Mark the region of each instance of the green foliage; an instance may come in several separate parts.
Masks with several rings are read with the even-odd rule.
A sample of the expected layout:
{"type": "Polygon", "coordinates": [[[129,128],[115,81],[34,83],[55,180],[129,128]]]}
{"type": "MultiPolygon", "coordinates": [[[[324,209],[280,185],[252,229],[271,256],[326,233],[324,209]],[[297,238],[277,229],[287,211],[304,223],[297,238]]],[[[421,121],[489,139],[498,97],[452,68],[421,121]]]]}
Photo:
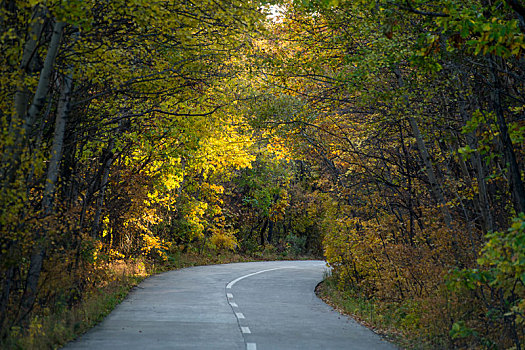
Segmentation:
{"type": "Polygon", "coordinates": [[[453,339],[481,339],[482,342],[496,344],[498,335],[487,329],[489,323],[495,323],[509,333],[509,338],[517,341],[524,336],[523,331],[523,326],[525,322],[525,215],[521,213],[518,217],[514,218],[511,227],[505,232],[495,232],[486,234],[486,242],[481,251],[481,256],[477,259],[480,269],[465,269],[452,271],[447,278],[447,286],[451,291],[462,294],[474,294],[485,303],[485,324],[475,324],[471,318],[460,319],[454,323],[450,332],[453,339]],[[497,299],[489,299],[487,293],[498,295],[497,299]]]}
{"type": "Polygon", "coordinates": [[[306,237],[302,237],[294,235],[295,234],[289,233],[285,238],[286,249],[285,251],[287,255],[296,256],[298,256],[307,253],[306,250],[306,237]]]}
{"type": "Polygon", "coordinates": [[[489,283],[505,289],[510,289],[514,285],[521,285],[525,284],[525,214],[521,213],[518,217],[514,218],[511,226],[507,232],[499,232],[489,233],[486,237],[487,241],[481,252],[481,257],[477,260],[480,265],[490,268],[492,275],[489,283]]]}

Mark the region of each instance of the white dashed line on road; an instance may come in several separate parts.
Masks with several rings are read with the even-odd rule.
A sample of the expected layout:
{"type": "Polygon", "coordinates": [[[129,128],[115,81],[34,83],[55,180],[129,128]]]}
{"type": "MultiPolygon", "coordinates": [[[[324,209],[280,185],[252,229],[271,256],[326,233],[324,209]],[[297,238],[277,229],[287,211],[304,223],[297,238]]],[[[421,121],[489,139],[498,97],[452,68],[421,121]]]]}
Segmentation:
{"type": "Polygon", "coordinates": [[[241,280],[251,276],[266,272],[277,270],[291,268],[295,268],[292,266],[288,267],[282,267],[269,269],[260,271],[242,276],[228,283],[226,287],[227,289],[231,289],[235,283],[236,283],[241,280]]]}
{"type": "MultiPolygon", "coordinates": [[[[294,266],[287,267],[281,267],[263,270],[245,275],[237,278],[233,280],[226,285],[226,289],[230,289],[238,282],[246,278],[266,272],[283,269],[292,268],[297,268],[294,266]]],[[[233,300],[233,293],[226,293],[227,298],[229,303],[232,308],[238,308],[238,306],[233,300]]],[[[246,350],[257,350],[256,343],[246,343],[246,350]]],[[[243,326],[240,326],[241,332],[243,334],[251,334],[251,330],[247,327],[243,326]]],[[[239,312],[234,312],[238,320],[245,319],[244,313],[239,312]]]]}

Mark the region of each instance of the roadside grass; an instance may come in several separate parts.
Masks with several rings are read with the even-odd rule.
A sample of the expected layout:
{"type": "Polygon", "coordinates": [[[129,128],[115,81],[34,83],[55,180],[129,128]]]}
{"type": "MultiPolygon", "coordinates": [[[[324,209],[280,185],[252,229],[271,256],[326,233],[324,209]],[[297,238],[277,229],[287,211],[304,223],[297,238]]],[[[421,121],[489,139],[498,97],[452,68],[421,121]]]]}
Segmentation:
{"type": "Polygon", "coordinates": [[[130,291],[147,277],[159,273],[186,267],[241,262],[297,259],[301,260],[314,258],[306,255],[298,256],[288,256],[270,251],[264,251],[249,255],[245,255],[229,251],[218,251],[207,250],[203,251],[191,250],[184,252],[176,250],[169,253],[166,261],[149,261],[144,259],[116,260],[108,264],[103,273],[105,277],[96,287],[85,292],[80,301],[71,308],[64,307],[52,311],[45,310],[30,320],[26,330],[16,326],[10,329],[6,338],[0,342],[0,349],[21,349],[25,350],[58,349],[81,335],[103,320],[119,303],[123,301],[130,291]]]}
{"type": "Polygon", "coordinates": [[[226,250],[217,252],[212,250],[203,252],[193,251],[194,250],[185,252],[177,251],[173,252],[168,256],[168,260],[165,262],[152,267],[155,273],[176,269],[194,266],[221,264],[244,262],[264,261],[287,260],[304,260],[315,259],[317,258],[309,255],[289,255],[265,250],[255,252],[251,254],[242,254],[226,250]]]}
{"type": "Polygon", "coordinates": [[[131,289],[142,281],[147,276],[135,275],[122,275],[102,288],[94,290],[84,296],[83,300],[71,309],[64,308],[55,312],[45,315],[37,316],[31,319],[27,330],[21,330],[20,327],[13,327],[5,341],[0,346],[6,349],[26,349],[30,350],[45,349],[58,349],[69,341],[74,339],[79,335],[84,333],[102,320],[124,299],[131,289]]]}
{"type": "Polygon", "coordinates": [[[323,282],[319,284],[316,290],[316,294],[325,302],[331,306],[337,311],[351,317],[361,324],[365,326],[402,349],[430,349],[422,340],[415,337],[418,332],[412,332],[410,329],[413,322],[411,309],[415,306],[406,303],[379,301],[371,299],[367,299],[347,291],[342,291],[338,289],[336,279],[331,276],[326,276],[323,282]]]}

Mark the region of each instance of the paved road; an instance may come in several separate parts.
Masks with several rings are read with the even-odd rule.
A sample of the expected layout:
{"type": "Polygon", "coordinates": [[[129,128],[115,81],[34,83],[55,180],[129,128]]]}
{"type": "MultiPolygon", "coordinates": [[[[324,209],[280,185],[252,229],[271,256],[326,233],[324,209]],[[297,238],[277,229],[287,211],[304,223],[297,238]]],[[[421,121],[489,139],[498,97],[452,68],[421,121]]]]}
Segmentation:
{"type": "Polygon", "coordinates": [[[327,269],[323,261],[281,261],[229,264],[188,268],[169,272],[151,277],[140,284],[103,322],[76,341],[68,344],[64,349],[127,349],[190,349],[223,350],[354,349],[395,349],[395,347],[372,332],[346,317],[339,314],[315,296],[314,289],[327,269]]]}

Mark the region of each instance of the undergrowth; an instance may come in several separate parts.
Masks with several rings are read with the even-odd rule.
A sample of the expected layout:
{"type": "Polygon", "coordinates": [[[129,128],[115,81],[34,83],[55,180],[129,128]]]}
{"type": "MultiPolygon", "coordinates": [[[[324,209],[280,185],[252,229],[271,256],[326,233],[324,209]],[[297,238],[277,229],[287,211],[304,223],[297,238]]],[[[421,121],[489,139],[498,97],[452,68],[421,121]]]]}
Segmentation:
{"type": "Polygon", "coordinates": [[[131,289],[142,281],[147,276],[135,275],[121,275],[115,280],[103,288],[92,292],[84,296],[84,299],[71,309],[64,309],[51,313],[36,316],[31,319],[27,330],[23,330],[19,327],[12,327],[11,331],[0,347],[7,349],[56,349],[78,336],[97,324],[123,300],[131,289]]]}
{"type": "Polygon", "coordinates": [[[417,306],[406,303],[380,301],[373,299],[368,299],[350,291],[341,291],[337,286],[336,278],[332,276],[327,276],[323,282],[319,284],[316,290],[317,295],[324,301],[340,313],[350,316],[359,323],[367,327],[377,334],[381,335],[385,339],[394,343],[401,348],[406,349],[426,349],[428,348],[421,339],[414,338],[414,333],[407,332],[407,326],[411,321],[411,314],[410,310],[417,306]]]}

